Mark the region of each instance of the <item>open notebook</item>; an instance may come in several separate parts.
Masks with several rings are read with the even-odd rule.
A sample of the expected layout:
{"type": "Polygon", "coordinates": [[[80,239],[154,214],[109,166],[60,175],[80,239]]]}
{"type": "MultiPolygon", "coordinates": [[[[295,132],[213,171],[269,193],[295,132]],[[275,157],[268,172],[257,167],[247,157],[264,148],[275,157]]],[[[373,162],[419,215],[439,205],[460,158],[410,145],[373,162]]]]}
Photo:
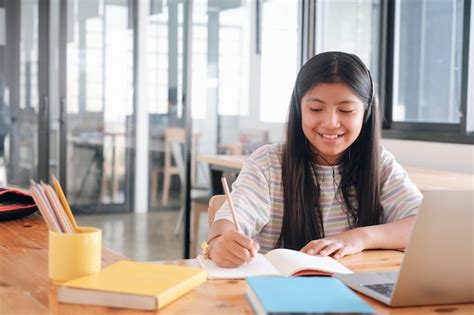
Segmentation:
{"type": "Polygon", "coordinates": [[[198,260],[202,267],[208,271],[208,279],[243,279],[249,276],[274,275],[291,276],[320,275],[331,275],[335,273],[349,274],[353,272],[331,257],[323,256],[316,256],[310,255],[294,250],[280,248],[270,251],[264,255],[258,254],[248,263],[235,268],[226,268],[218,267],[212,260],[204,258],[202,255],[198,256],[198,260]]]}

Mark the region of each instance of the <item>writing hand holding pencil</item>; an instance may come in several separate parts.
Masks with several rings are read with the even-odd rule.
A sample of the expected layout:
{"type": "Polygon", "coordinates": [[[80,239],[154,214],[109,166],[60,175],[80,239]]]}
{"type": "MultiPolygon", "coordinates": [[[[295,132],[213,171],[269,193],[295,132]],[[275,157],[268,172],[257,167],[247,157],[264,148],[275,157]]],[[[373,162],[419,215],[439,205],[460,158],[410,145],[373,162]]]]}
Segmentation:
{"type": "Polygon", "coordinates": [[[252,260],[259,249],[259,244],[254,241],[248,236],[243,234],[241,230],[236,212],[226,179],[223,176],[222,183],[233,218],[233,222],[226,220],[221,220],[217,221],[213,224],[212,235],[209,235],[208,243],[209,247],[209,256],[218,266],[230,268],[237,267],[252,260]]]}

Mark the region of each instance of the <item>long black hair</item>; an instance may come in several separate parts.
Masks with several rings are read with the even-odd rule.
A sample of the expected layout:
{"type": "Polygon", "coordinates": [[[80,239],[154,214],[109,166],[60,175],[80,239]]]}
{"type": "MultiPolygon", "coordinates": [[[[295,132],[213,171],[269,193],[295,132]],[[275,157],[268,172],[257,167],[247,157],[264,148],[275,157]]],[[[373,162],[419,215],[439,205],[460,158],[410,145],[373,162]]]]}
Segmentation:
{"type": "Polygon", "coordinates": [[[380,149],[379,145],[380,131],[378,109],[371,74],[360,58],[355,55],[341,52],[326,52],[314,56],[303,65],[298,74],[291,99],[286,134],[286,142],[283,147],[282,162],[282,177],[284,193],[284,211],[282,229],[276,246],[299,250],[310,241],[324,237],[324,230],[319,202],[320,194],[319,180],[312,167],[315,162],[315,152],[302,130],[301,100],[305,94],[315,86],[321,83],[344,83],[363,101],[365,109],[363,127],[358,137],[354,142],[343,154],[340,161],[342,166],[341,175],[341,181],[338,187],[342,192],[344,207],[351,227],[373,225],[381,223],[382,209],[380,202],[380,149]],[[349,197],[349,191],[354,187],[357,201],[355,205],[351,204],[349,197]]]}

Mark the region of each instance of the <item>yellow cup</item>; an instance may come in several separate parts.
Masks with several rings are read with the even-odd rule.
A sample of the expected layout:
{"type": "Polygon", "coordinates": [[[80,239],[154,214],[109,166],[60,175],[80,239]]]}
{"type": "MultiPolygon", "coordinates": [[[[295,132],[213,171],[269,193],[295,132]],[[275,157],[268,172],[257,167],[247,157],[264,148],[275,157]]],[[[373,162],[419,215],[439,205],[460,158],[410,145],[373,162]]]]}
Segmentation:
{"type": "Polygon", "coordinates": [[[100,229],[89,227],[78,227],[78,233],[70,234],[60,233],[49,231],[49,278],[54,282],[61,282],[70,280],[101,270],[101,244],[102,234],[100,229]]]}

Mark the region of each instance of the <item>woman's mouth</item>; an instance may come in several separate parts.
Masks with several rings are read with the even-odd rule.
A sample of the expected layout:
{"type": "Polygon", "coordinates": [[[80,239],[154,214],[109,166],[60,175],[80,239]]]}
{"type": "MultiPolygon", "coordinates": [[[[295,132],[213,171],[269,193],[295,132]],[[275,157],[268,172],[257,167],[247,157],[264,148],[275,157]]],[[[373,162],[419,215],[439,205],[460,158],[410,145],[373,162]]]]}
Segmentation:
{"type": "Polygon", "coordinates": [[[335,134],[319,133],[318,131],[318,135],[322,137],[324,139],[331,140],[335,140],[343,136],[345,134],[335,134]]]}

